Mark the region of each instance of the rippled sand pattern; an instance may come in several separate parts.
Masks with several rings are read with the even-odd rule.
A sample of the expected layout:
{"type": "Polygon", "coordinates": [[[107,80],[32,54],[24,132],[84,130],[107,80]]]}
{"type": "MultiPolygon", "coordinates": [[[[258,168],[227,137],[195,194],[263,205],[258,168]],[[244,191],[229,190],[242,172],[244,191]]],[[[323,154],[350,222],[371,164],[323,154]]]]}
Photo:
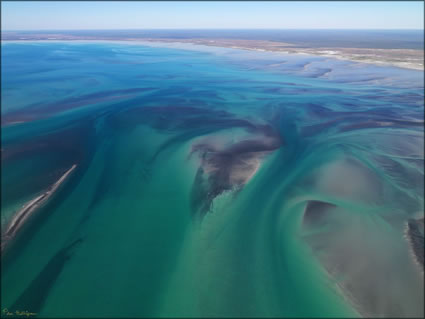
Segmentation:
{"type": "Polygon", "coordinates": [[[424,177],[424,115],[423,72],[334,60],[327,57],[278,55],[221,48],[169,44],[65,43],[35,43],[2,43],[2,194],[1,213],[2,243],[1,306],[11,311],[29,311],[43,317],[218,317],[423,317],[424,177]],[[19,230],[9,231],[19,218],[19,230]]]}

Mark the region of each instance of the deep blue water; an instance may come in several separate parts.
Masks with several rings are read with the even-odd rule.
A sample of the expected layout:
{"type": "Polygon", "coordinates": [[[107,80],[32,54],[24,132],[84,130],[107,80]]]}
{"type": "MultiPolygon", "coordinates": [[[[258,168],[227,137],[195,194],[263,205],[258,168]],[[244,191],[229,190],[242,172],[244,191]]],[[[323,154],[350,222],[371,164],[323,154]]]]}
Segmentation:
{"type": "Polygon", "coordinates": [[[302,55],[294,56],[188,45],[97,42],[29,42],[21,43],[2,43],[2,143],[1,210],[2,242],[8,244],[2,257],[1,308],[39,313],[43,317],[261,316],[267,317],[423,316],[423,266],[419,249],[423,248],[424,98],[423,72],[302,55]],[[16,235],[7,227],[22,206],[44,194],[69,171],[64,183],[35,211],[16,235]]]}

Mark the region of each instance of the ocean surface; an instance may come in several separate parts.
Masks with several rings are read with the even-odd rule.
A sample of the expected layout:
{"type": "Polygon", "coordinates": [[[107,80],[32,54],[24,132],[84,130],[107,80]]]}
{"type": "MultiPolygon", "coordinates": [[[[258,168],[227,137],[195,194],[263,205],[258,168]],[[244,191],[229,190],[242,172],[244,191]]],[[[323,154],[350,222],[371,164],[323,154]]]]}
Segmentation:
{"type": "MultiPolygon", "coordinates": [[[[390,49],[409,49],[424,50],[424,30],[349,30],[345,29],[337,30],[315,29],[311,30],[283,29],[265,29],[261,30],[229,29],[202,29],[198,30],[172,29],[157,29],[143,30],[137,29],[133,30],[71,30],[29,31],[18,31],[18,35],[26,35],[31,36],[36,35],[55,34],[73,36],[86,36],[103,38],[113,40],[128,38],[177,39],[229,39],[262,40],[291,43],[294,47],[307,48],[327,47],[342,48],[367,48],[390,49]]],[[[16,33],[12,31],[10,32],[3,32],[2,38],[7,37],[16,33]]]]}
{"type": "Polygon", "coordinates": [[[2,42],[1,97],[1,219],[2,237],[1,308],[10,311],[28,311],[42,317],[214,317],[219,316],[258,317],[420,317],[424,315],[423,256],[424,168],[424,72],[304,55],[295,56],[181,44],[127,43],[74,41],[70,43],[60,42],[2,42]],[[26,216],[10,227],[18,213],[26,216]]]}

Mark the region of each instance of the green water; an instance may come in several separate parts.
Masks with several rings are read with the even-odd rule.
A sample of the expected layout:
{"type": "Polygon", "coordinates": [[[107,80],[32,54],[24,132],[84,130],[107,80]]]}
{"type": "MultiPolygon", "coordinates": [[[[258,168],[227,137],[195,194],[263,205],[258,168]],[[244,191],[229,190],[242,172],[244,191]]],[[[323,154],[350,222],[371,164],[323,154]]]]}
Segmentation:
{"type": "Polygon", "coordinates": [[[5,72],[1,102],[9,105],[2,114],[2,232],[21,205],[43,193],[73,165],[77,165],[57,191],[32,215],[2,254],[1,308],[38,313],[39,317],[63,318],[96,317],[327,317],[423,316],[423,268],[416,260],[406,236],[406,221],[423,218],[423,89],[419,72],[319,60],[335,69],[335,80],[302,74],[305,62],[318,63],[314,57],[290,58],[283,69],[268,73],[260,68],[281,58],[237,52],[232,60],[224,53],[110,44],[51,44],[11,44],[4,46],[5,72]],[[38,87],[39,94],[26,101],[15,92],[31,92],[38,87]],[[31,64],[30,56],[36,56],[38,62],[31,64]],[[55,65],[57,70],[42,70],[55,65]]]}

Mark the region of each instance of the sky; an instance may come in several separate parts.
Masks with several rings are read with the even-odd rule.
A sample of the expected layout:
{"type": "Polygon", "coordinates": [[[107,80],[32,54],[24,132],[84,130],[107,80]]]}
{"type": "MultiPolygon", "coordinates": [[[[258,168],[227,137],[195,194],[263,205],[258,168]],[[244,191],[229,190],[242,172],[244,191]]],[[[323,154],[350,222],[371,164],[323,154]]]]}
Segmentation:
{"type": "Polygon", "coordinates": [[[1,26],[3,31],[10,30],[66,30],[89,29],[249,29],[423,29],[424,21],[424,1],[391,1],[361,2],[331,1],[327,2],[289,1],[170,1],[126,1],[60,1],[1,1],[1,26]]]}

